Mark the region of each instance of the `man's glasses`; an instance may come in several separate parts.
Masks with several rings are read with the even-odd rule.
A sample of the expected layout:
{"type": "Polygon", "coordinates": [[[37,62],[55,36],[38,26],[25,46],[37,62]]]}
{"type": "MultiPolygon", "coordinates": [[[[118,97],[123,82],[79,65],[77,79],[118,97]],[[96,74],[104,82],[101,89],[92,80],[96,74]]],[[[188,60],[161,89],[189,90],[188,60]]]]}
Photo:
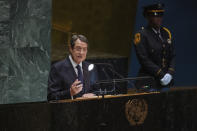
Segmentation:
{"type": "Polygon", "coordinates": [[[87,48],[76,47],[73,49],[77,51],[78,52],[82,52],[80,51],[87,52],[87,48]]]}

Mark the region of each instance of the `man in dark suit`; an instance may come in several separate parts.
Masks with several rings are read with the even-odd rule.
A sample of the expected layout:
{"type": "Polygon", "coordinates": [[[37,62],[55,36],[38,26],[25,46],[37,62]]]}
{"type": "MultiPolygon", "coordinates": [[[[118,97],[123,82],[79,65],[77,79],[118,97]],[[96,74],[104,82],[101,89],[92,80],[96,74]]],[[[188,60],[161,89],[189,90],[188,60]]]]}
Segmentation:
{"type": "Polygon", "coordinates": [[[138,76],[151,76],[155,79],[151,81],[147,80],[137,81],[136,83],[136,87],[141,88],[146,88],[150,83],[151,82],[153,87],[149,87],[150,91],[161,91],[164,89],[169,89],[170,85],[171,87],[173,82],[173,77],[175,69],[175,58],[174,45],[172,42],[172,37],[170,31],[166,28],[161,25],[164,12],[164,5],[160,3],[157,4],[149,5],[144,7],[144,11],[143,13],[144,17],[148,20],[148,26],[144,28],[143,28],[135,34],[134,41],[136,52],[139,62],[141,65],[138,76]]]}
{"type": "Polygon", "coordinates": [[[48,81],[48,100],[54,100],[69,99],[79,97],[90,97],[94,96],[93,91],[93,90],[90,85],[90,71],[88,70],[89,64],[90,63],[85,62],[86,56],[88,49],[88,41],[86,37],[82,35],[73,35],[71,39],[71,44],[69,48],[70,55],[64,60],[56,63],[52,65],[48,81]]]}

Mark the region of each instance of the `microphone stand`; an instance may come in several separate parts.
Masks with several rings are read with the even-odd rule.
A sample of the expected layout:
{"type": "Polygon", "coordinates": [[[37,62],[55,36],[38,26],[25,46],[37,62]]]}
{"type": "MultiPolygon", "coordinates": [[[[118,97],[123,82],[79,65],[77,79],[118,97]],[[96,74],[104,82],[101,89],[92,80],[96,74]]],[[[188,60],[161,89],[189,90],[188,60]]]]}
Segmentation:
{"type": "MultiPolygon", "coordinates": [[[[117,73],[118,72],[115,72],[111,69],[114,69],[113,65],[112,65],[108,63],[95,63],[96,65],[105,66],[101,68],[103,69],[102,70],[107,78],[110,80],[114,80],[112,79],[113,78],[114,78],[114,77],[117,73]],[[112,76],[112,78],[110,76],[109,76],[104,67],[108,67],[106,68],[110,70],[108,71],[111,71],[113,76],[113,77],[112,76]]],[[[110,92],[114,92],[115,94],[116,88],[116,83],[117,82],[113,81],[113,88],[110,92]]],[[[121,78],[120,75],[119,77],[121,78]]],[[[106,91],[108,92],[110,91],[106,91]]],[[[118,76],[118,75],[117,74],[117,76],[118,76]]],[[[106,90],[106,89],[105,88],[105,90],[106,90]]],[[[105,93],[106,93],[106,92],[105,91],[105,93]]]]}
{"type": "MultiPolygon", "coordinates": [[[[107,63],[94,63],[95,65],[102,66],[101,69],[103,72],[105,76],[108,80],[112,80],[113,77],[111,78],[105,69],[105,67],[109,67],[109,66],[113,68],[112,65],[111,65],[107,63]]],[[[105,96],[108,92],[109,93],[115,92],[115,83],[113,83],[113,89],[111,91],[107,91],[106,88],[102,91],[102,89],[100,88],[98,93],[102,95],[102,98],[104,98],[104,94],[105,96]]],[[[114,74],[112,71],[113,75],[114,77],[114,74]]]]}

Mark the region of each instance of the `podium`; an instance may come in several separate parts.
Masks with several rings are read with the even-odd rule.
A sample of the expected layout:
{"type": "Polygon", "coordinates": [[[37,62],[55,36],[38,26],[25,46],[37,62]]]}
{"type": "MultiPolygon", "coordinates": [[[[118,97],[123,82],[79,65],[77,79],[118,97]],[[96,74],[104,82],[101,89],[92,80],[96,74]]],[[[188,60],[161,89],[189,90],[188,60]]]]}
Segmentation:
{"type": "Polygon", "coordinates": [[[151,93],[144,93],[128,94],[113,96],[98,97],[89,99],[85,99],[63,100],[51,102],[42,102],[26,103],[12,104],[0,105],[0,130],[3,131],[132,131],[193,131],[197,131],[197,103],[196,105],[197,97],[197,89],[195,88],[193,89],[171,90],[171,91],[164,93],[155,92],[151,93]]]}

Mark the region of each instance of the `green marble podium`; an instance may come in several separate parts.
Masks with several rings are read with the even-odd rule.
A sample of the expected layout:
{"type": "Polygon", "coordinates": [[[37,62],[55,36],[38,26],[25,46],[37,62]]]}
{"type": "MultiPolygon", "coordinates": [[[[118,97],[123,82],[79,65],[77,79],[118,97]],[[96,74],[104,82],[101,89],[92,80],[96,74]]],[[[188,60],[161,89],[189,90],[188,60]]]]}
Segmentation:
{"type": "Polygon", "coordinates": [[[196,103],[197,97],[197,89],[192,89],[172,90],[165,93],[154,92],[156,93],[148,93],[128,94],[115,96],[111,96],[99,97],[88,99],[62,100],[60,101],[46,102],[25,103],[17,104],[12,104],[0,105],[0,131],[132,131],[197,131],[197,107],[196,103]]]}

